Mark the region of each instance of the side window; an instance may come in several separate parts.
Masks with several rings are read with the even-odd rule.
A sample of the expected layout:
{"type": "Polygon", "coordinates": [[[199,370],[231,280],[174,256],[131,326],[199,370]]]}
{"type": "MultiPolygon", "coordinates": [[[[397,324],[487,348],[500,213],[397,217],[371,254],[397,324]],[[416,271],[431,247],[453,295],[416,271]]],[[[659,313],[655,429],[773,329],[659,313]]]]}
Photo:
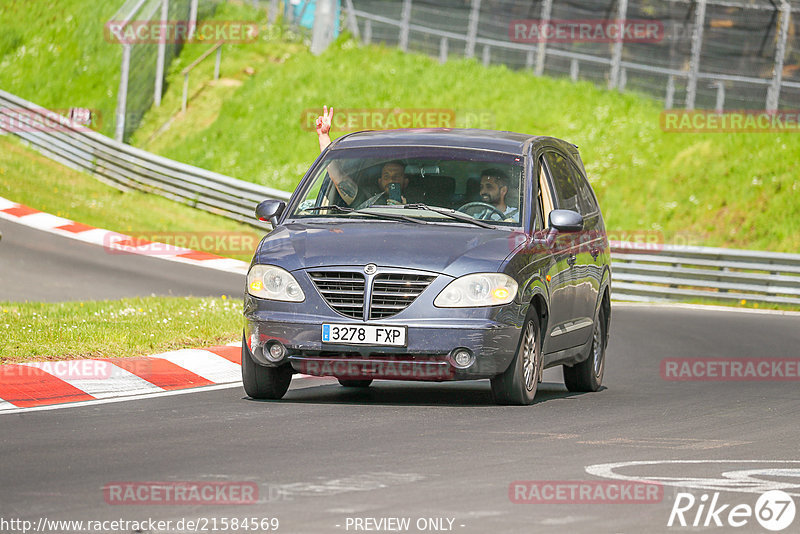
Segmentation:
{"type": "Polygon", "coordinates": [[[560,153],[553,151],[549,151],[545,153],[545,159],[551,174],[555,191],[555,198],[558,209],[567,209],[580,212],[578,194],[578,186],[573,173],[572,166],[568,159],[560,153]]]}
{"type": "Polygon", "coordinates": [[[587,180],[574,164],[569,164],[574,177],[574,182],[578,187],[578,198],[579,212],[583,215],[589,215],[599,211],[599,208],[590,186],[587,180]]]}

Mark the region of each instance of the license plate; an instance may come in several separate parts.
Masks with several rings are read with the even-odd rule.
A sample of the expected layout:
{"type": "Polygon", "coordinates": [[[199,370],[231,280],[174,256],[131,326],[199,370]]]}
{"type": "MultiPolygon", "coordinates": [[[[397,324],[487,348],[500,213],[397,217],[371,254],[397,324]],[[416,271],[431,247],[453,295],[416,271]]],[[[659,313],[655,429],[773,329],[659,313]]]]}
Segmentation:
{"type": "Polygon", "coordinates": [[[383,326],[369,325],[356,325],[322,324],[322,342],[327,343],[388,346],[406,346],[406,327],[383,326]]]}

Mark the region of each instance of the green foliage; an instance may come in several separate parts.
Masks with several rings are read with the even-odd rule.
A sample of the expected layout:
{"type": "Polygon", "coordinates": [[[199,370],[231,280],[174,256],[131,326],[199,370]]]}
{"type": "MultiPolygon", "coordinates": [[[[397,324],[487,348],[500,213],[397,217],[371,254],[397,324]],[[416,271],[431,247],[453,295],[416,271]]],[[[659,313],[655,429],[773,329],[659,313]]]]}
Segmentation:
{"type": "Polygon", "coordinates": [[[188,347],[195,348],[240,340],[242,300],[222,296],[213,298],[179,297],[153,297],[98,301],[47,303],[33,302],[0,302],[0,364],[36,360],[58,360],[84,358],[124,357],[162,352],[188,347]]]}

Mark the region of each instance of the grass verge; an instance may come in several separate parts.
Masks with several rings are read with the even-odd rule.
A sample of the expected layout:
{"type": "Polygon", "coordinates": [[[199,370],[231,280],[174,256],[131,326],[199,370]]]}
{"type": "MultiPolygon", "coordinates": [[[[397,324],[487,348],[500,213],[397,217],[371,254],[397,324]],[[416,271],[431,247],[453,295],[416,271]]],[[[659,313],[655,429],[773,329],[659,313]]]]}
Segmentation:
{"type": "Polygon", "coordinates": [[[172,297],[151,297],[116,300],[50,303],[0,303],[0,364],[41,360],[47,361],[88,358],[126,357],[149,354],[190,347],[196,348],[227,343],[241,339],[242,301],[223,296],[218,298],[172,297]]]}

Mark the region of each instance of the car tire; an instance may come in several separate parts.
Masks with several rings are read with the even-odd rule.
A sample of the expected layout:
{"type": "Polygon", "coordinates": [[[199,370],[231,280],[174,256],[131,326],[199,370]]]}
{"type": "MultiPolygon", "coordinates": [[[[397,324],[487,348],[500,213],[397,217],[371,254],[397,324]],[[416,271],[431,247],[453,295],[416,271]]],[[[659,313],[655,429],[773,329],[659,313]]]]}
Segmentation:
{"type": "Polygon", "coordinates": [[[601,305],[597,313],[593,331],[589,357],[580,363],[572,366],[563,365],[563,374],[565,384],[569,392],[595,392],[601,387],[605,364],[605,359],[607,332],[608,325],[605,308],[601,305]]]}
{"type": "Polygon", "coordinates": [[[493,399],[497,404],[508,405],[528,405],[533,402],[541,376],[542,367],[541,334],[539,317],[536,309],[531,307],[525,319],[517,350],[514,358],[505,372],[496,376],[491,379],[491,388],[493,399]]]}
{"type": "Polygon", "coordinates": [[[291,365],[287,364],[277,367],[270,367],[262,365],[255,361],[244,339],[243,338],[242,351],[242,376],[244,388],[247,395],[254,399],[268,399],[277,400],[283,398],[289,387],[293,372],[291,365]]]}
{"type": "Polygon", "coordinates": [[[351,379],[337,379],[341,386],[355,388],[366,388],[370,386],[374,379],[365,379],[361,380],[351,379]]]}

